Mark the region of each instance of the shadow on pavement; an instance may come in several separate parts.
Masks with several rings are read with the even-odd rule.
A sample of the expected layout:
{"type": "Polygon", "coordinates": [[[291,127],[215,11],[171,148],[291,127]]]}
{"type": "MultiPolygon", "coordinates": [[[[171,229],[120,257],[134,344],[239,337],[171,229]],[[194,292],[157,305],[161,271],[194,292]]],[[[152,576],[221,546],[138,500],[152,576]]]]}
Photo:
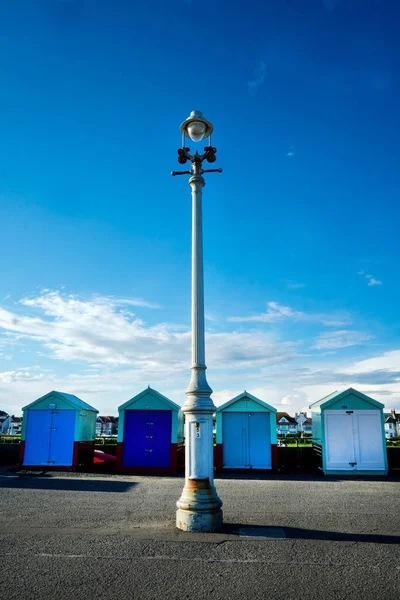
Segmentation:
{"type": "Polygon", "coordinates": [[[291,527],[267,526],[243,524],[234,524],[224,523],[224,532],[238,535],[244,538],[280,538],[297,539],[316,540],[333,541],[356,542],[386,544],[400,544],[400,536],[396,536],[381,534],[371,534],[365,533],[361,534],[319,530],[315,530],[291,527]]]}
{"type": "Polygon", "coordinates": [[[130,491],[138,484],[136,482],[116,481],[112,479],[106,480],[75,479],[69,478],[56,478],[52,476],[47,476],[42,474],[37,476],[24,476],[16,478],[0,478],[0,488],[23,489],[51,490],[60,491],[95,492],[103,492],[122,493],[130,491]]]}

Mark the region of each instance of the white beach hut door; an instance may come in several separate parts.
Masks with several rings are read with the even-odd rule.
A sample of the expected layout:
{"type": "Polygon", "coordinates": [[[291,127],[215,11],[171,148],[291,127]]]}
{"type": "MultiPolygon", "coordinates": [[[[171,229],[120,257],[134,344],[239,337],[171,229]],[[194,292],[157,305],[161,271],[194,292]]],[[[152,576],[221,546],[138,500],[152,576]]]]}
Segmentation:
{"type": "Polygon", "coordinates": [[[370,470],[380,470],[385,468],[383,438],[380,412],[375,409],[370,411],[354,411],[353,417],[355,424],[355,441],[357,464],[357,469],[370,470]]]}
{"type": "Polygon", "coordinates": [[[346,411],[332,410],[325,412],[326,454],[326,468],[331,469],[355,471],[360,470],[381,470],[385,468],[383,440],[379,410],[364,410],[346,411]]]}
{"type": "Polygon", "coordinates": [[[344,411],[325,411],[325,425],[326,447],[326,469],[354,470],[356,462],[355,454],[352,413],[344,411]]]}

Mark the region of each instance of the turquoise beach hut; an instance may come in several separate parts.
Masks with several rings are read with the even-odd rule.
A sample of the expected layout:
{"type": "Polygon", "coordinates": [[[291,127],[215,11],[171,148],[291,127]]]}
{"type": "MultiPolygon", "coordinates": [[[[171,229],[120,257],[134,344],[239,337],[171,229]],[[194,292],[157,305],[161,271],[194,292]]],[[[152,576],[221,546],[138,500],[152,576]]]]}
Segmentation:
{"type": "Polygon", "coordinates": [[[314,450],[319,456],[320,467],[325,474],[384,475],[388,471],[383,411],[384,405],[353,388],[341,392],[337,391],[308,406],[312,412],[312,429],[314,450]]]}
{"type": "Polygon", "coordinates": [[[216,409],[216,432],[215,465],[217,471],[224,469],[246,469],[277,470],[277,450],[276,409],[246,391],[245,391],[216,409]]]}

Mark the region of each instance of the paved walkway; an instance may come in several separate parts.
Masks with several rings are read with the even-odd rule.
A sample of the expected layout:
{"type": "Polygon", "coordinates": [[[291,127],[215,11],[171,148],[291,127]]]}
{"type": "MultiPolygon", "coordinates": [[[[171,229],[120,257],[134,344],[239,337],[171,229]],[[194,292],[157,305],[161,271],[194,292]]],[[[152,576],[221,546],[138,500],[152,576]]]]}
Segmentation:
{"type": "Polygon", "coordinates": [[[217,489],[224,503],[225,530],[218,534],[193,534],[177,531],[174,526],[175,504],[183,486],[183,478],[59,474],[14,477],[4,469],[0,474],[0,598],[41,600],[109,598],[166,599],[254,599],[350,599],[399,600],[400,590],[400,481],[395,479],[369,480],[329,480],[321,477],[285,478],[274,476],[257,479],[225,478],[216,480],[217,489]]]}

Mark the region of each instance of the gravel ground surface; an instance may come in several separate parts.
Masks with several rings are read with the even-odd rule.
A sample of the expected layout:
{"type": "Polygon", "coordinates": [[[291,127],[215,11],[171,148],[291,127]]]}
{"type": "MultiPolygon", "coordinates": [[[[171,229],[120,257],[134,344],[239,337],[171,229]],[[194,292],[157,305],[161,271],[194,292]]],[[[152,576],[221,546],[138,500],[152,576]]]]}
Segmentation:
{"type": "Polygon", "coordinates": [[[301,477],[220,478],[215,481],[223,503],[225,530],[218,534],[189,534],[175,529],[175,505],[183,486],[183,478],[93,475],[53,473],[49,475],[25,474],[17,476],[4,468],[0,473],[0,597],[11,599],[142,599],[208,598],[217,599],[331,599],[365,598],[399,600],[400,594],[400,480],[395,478],[354,480],[301,477]]]}

